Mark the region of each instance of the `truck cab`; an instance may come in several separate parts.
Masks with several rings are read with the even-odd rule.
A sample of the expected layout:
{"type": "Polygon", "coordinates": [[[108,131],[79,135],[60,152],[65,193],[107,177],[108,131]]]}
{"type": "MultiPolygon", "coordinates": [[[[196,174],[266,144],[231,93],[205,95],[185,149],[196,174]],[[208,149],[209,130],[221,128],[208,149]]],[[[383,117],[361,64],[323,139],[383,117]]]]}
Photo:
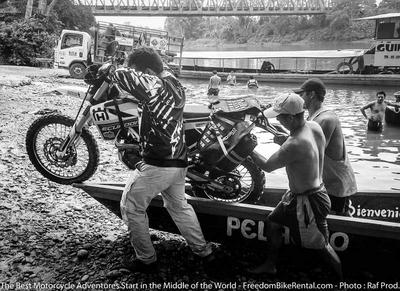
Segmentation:
{"type": "Polygon", "coordinates": [[[60,38],[55,49],[54,60],[54,68],[65,68],[69,69],[70,75],[74,78],[83,78],[89,61],[90,64],[91,37],[88,33],[79,31],[69,30],[63,30],[61,34],[60,38]]]}

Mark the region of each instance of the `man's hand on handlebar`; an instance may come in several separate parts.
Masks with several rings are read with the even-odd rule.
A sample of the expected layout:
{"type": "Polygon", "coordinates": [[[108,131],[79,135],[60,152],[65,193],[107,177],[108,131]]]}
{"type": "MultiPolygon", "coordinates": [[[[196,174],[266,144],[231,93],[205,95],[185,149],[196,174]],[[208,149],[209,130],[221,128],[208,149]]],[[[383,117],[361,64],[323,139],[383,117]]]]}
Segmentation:
{"type": "Polygon", "coordinates": [[[265,105],[263,104],[260,106],[262,111],[263,111],[273,106],[271,105],[273,104],[267,104],[265,105]]]}
{"type": "Polygon", "coordinates": [[[285,134],[278,134],[280,135],[275,135],[273,140],[274,142],[275,143],[281,145],[287,140],[289,136],[285,134]]]}

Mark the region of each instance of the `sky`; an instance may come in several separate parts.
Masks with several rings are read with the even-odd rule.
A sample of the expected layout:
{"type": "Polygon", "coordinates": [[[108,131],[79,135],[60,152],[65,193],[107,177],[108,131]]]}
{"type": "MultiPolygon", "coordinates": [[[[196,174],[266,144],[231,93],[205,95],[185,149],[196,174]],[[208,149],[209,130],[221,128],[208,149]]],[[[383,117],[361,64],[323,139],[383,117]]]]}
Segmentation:
{"type": "Polygon", "coordinates": [[[96,20],[99,21],[115,23],[120,24],[126,24],[130,25],[150,28],[163,30],[164,28],[164,24],[167,17],[158,17],[154,16],[138,17],[134,16],[128,17],[123,16],[125,17],[119,16],[121,17],[101,16],[95,16],[96,20]]]}

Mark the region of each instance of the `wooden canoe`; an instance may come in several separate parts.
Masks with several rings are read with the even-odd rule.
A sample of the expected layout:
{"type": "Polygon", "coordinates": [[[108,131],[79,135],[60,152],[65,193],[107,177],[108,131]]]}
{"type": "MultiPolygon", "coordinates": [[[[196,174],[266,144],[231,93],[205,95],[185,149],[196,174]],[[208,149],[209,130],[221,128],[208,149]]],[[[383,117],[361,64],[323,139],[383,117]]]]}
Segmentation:
{"type": "MultiPolygon", "coordinates": [[[[197,214],[207,240],[218,242],[234,241],[244,243],[259,243],[267,240],[265,233],[265,218],[274,208],[270,206],[243,204],[245,203],[228,204],[201,198],[187,196],[188,201],[193,207],[197,214]]],[[[365,244],[366,239],[373,245],[383,240],[392,245],[399,245],[400,235],[400,223],[396,222],[354,217],[348,217],[329,215],[328,222],[331,234],[330,241],[333,247],[338,251],[344,251],[350,248],[365,244]]],[[[80,188],[120,217],[119,203],[123,189],[123,184],[113,183],[84,183],[82,184],[74,184],[74,187],[80,188]]],[[[162,198],[159,194],[151,203],[148,212],[151,228],[174,233],[179,233],[164,207],[162,198]]],[[[282,193],[284,189],[267,189],[265,194],[275,200],[282,193]]],[[[289,234],[287,229],[284,234],[285,242],[289,244],[289,234]]],[[[366,197],[374,198],[373,193],[366,193],[366,197]]],[[[391,195],[395,193],[387,193],[391,195]]]]}

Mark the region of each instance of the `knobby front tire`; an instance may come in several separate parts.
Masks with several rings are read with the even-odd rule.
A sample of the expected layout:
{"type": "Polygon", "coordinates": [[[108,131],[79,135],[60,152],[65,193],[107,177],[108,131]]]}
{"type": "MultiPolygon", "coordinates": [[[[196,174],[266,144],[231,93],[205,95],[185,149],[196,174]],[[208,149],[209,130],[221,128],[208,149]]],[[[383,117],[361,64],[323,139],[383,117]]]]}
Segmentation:
{"type": "Polygon", "coordinates": [[[83,128],[80,137],[67,149],[66,154],[61,158],[58,153],[59,147],[68,134],[74,123],[73,119],[69,117],[57,114],[52,114],[43,116],[33,122],[29,128],[26,137],[26,149],[30,160],[35,167],[43,176],[56,183],[70,185],[70,184],[84,181],[90,178],[96,171],[99,161],[99,150],[96,141],[91,133],[88,129],[83,128]]]}

